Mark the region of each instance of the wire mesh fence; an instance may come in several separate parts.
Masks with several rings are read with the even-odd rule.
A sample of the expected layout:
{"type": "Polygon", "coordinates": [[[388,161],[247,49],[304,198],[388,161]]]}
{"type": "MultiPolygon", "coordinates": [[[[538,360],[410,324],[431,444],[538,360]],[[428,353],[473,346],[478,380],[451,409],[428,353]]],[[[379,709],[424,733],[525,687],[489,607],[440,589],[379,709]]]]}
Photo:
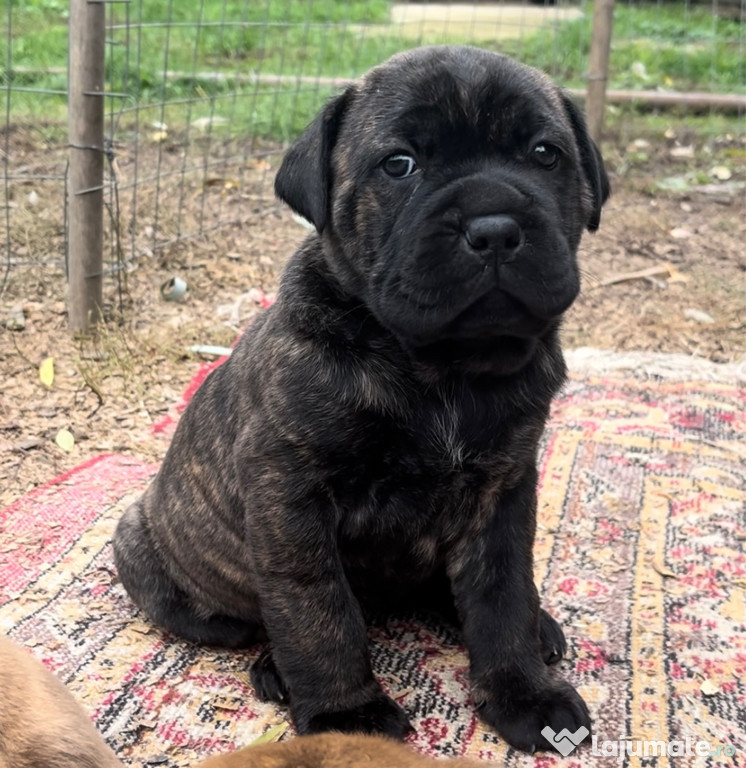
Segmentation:
{"type": "MultiPolygon", "coordinates": [[[[381,0],[166,0],[161,2],[105,1],[104,140],[99,150],[104,157],[104,285],[111,302],[126,288],[126,273],[184,239],[208,235],[215,228],[251,222],[274,207],[271,182],[280,152],[310,119],[317,107],[342,83],[398,50],[427,43],[471,43],[512,54],[581,93],[586,89],[593,5],[573,2],[464,3],[390,2],[381,0]]],[[[68,131],[68,4],[58,0],[5,0],[2,14],[6,27],[0,34],[2,112],[3,230],[0,240],[0,288],[9,302],[32,293],[64,299],[69,253],[66,183],[71,146],[68,131]]],[[[746,6],[743,0],[658,3],[617,2],[609,70],[609,119],[623,141],[640,132],[630,121],[631,110],[653,111],[674,105],[676,119],[705,133],[742,132],[746,93],[746,6]]]]}

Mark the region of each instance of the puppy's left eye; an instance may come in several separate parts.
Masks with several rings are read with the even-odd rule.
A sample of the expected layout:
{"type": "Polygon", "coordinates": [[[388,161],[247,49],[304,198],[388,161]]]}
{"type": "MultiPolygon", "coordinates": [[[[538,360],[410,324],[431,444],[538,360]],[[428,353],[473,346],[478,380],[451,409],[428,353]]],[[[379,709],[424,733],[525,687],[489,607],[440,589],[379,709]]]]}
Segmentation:
{"type": "Polygon", "coordinates": [[[559,149],[550,144],[544,143],[540,143],[535,146],[532,153],[532,157],[535,162],[543,168],[550,170],[556,167],[560,159],[561,154],[559,149]]]}
{"type": "Polygon", "coordinates": [[[382,166],[385,173],[389,176],[397,179],[404,178],[411,175],[417,169],[417,165],[414,159],[410,155],[404,154],[396,154],[388,157],[383,161],[382,166]]]}

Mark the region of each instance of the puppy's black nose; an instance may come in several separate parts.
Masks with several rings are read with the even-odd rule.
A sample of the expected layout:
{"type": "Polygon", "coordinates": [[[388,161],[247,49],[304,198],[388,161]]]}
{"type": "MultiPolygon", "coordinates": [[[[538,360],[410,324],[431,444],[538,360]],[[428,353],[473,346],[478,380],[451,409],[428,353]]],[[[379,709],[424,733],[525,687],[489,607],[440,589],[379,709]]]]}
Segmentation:
{"type": "Polygon", "coordinates": [[[516,220],[509,215],[494,215],[474,218],[467,222],[465,235],[469,246],[476,252],[481,252],[495,256],[500,261],[508,261],[514,256],[524,243],[524,233],[516,220]]]}

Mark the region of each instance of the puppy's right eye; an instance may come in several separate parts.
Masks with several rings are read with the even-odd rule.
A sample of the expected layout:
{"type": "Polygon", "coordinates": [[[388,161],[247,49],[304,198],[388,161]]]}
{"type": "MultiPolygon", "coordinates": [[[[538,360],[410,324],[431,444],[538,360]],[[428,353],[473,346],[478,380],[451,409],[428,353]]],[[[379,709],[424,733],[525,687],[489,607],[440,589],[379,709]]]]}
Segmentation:
{"type": "Polygon", "coordinates": [[[406,154],[396,154],[388,157],[383,161],[382,166],[385,173],[389,176],[397,179],[404,178],[411,175],[418,168],[414,158],[406,154]]]}
{"type": "Polygon", "coordinates": [[[551,144],[545,143],[540,143],[535,146],[533,150],[533,160],[542,167],[548,170],[553,170],[559,162],[560,158],[560,150],[551,144]]]}

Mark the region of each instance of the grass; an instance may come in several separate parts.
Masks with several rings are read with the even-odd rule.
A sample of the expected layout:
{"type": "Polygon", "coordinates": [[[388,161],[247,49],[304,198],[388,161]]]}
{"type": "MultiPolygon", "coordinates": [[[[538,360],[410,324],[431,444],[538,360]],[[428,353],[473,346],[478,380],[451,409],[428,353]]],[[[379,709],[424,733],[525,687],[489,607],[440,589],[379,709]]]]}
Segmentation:
{"type": "MultiPolygon", "coordinates": [[[[615,8],[610,62],[609,89],[652,89],[660,87],[682,92],[691,91],[746,93],[746,40],[743,29],[737,21],[714,17],[708,10],[686,8],[683,4],[672,3],[643,6],[620,5],[615,8]]],[[[563,23],[553,31],[542,31],[523,40],[508,41],[503,50],[548,72],[568,85],[583,86],[590,44],[591,19],[589,7],[584,18],[563,23]]]]}
{"type": "MultiPolygon", "coordinates": [[[[107,37],[116,43],[108,48],[107,77],[110,88],[127,96],[113,103],[120,131],[160,122],[180,131],[194,121],[205,120],[213,131],[285,141],[299,132],[330,88],[297,84],[271,86],[249,79],[252,74],[316,77],[320,76],[353,77],[394,52],[413,44],[385,25],[388,18],[388,0],[170,0],[160,3],[137,0],[129,5],[111,4],[107,37]],[[205,77],[205,73],[220,74],[220,79],[205,77]],[[181,73],[164,79],[164,72],[181,73]]],[[[715,18],[705,10],[694,10],[678,3],[639,6],[620,5],[615,12],[609,88],[659,88],[746,93],[746,63],[744,33],[738,22],[715,18]]],[[[5,89],[0,106],[5,111],[9,85],[8,60],[12,72],[10,112],[13,120],[65,124],[65,96],[42,91],[64,91],[67,47],[67,3],[57,0],[6,0],[0,3],[0,15],[7,20],[10,1],[11,51],[5,39],[0,40],[0,75],[5,89]]],[[[568,85],[584,85],[590,35],[590,10],[582,18],[553,25],[521,38],[495,41],[488,30],[476,30],[472,42],[500,49],[544,70],[568,85]]]]}

